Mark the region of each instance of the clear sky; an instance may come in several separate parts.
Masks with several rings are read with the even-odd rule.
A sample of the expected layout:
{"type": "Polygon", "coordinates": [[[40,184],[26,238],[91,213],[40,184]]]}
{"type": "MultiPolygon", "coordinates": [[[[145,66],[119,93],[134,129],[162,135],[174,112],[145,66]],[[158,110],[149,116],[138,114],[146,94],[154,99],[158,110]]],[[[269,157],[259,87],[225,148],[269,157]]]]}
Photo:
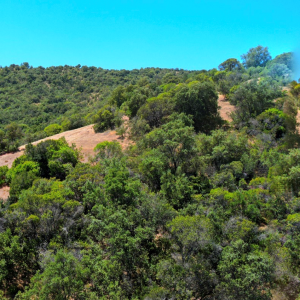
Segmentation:
{"type": "Polygon", "coordinates": [[[0,26],[1,30],[0,49],[0,65],[4,66],[26,62],[35,67],[40,66],[74,65],[78,64],[113,69],[127,69],[151,67],[181,68],[190,70],[201,69],[209,69],[217,66],[226,59],[233,57],[240,59],[240,55],[247,52],[250,48],[258,45],[267,46],[273,58],[280,53],[292,51],[300,47],[299,3],[295,0],[254,0],[250,1],[232,0],[177,1],[151,0],[128,1],[80,0],[0,0],[0,26]]]}

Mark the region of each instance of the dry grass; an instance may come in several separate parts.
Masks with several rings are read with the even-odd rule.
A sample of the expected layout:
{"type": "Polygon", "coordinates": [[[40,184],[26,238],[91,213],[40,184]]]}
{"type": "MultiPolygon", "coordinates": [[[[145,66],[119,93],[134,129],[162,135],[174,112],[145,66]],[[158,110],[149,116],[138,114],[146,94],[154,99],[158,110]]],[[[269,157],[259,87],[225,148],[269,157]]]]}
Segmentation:
{"type": "Polygon", "coordinates": [[[1,188],[0,189],[0,199],[3,199],[4,201],[8,199],[9,195],[9,193],[10,187],[6,186],[5,186],[1,188]]]}
{"type": "Polygon", "coordinates": [[[218,101],[218,105],[220,108],[220,115],[222,119],[231,122],[232,120],[232,118],[230,116],[231,113],[235,111],[235,106],[234,106],[229,103],[230,102],[224,99],[226,98],[222,95],[219,95],[218,101]]]}
{"type": "MultiPolygon", "coordinates": [[[[102,133],[94,133],[93,125],[89,125],[84,127],[72,130],[57,134],[53,136],[34,142],[33,141],[33,146],[43,141],[50,139],[56,140],[64,136],[69,145],[75,144],[77,148],[81,149],[83,156],[82,161],[87,162],[89,158],[94,155],[94,147],[99,143],[105,141],[118,141],[124,150],[131,143],[127,138],[121,139],[116,133],[116,131],[109,130],[102,133]]],[[[25,149],[25,145],[20,147],[18,152],[5,154],[0,156],[0,166],[5,166],[11,167],[14,160],[19,157],[23,154],[25,149]]]]}

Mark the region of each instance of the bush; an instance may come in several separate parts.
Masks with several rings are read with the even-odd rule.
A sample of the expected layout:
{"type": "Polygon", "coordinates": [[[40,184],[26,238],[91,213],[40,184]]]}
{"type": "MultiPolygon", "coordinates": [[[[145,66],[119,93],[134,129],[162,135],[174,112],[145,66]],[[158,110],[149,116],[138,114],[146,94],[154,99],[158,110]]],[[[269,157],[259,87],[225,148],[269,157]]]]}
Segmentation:
{"type": "Polygon", "coordinates": [[[6,184],[7,180],[6,179],[6,175],[8,171],[8,167],[7,166],[3,166],[1,167],[0,168],[0,187],[1,187],[6,184]]]}
{"type": "Polygon", "coordinates": [[[116,108],[112,106],[106,105],[98,111],[98,113],[94,116],[93,121],[95,123],[94,128],[95,132],[102,132],[109,129],[114,129],[116,125],[117,126],[121,124],[121,120],[120,116],[116,113],[116,108]]]}
{"type": "Polygon", "coordinates": [[[44,130],[48,137],[62,132],[63,130],[62,126],[61,126],[57,124],[52,124],[48,126],[44,129],[44,130]]]}

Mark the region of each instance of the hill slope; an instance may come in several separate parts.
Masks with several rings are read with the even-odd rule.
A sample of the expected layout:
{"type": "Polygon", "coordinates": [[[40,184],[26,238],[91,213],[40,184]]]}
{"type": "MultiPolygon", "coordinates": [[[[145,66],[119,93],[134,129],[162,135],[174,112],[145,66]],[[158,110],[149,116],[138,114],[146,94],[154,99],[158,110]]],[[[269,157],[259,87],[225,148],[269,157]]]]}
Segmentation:
{"type": "MultiPolygon", "coordinates": [[[[129,144],[129,140],[127,139],[122,140],[116,133],[116,131],[109,130],[102,133],[94,133],[93,125],[90,125],[76,129],[67,131],[37,141],[32,143],[34,145],[46,140],[52,139],[56,140],[64,136],[69,145],[76,144],[77,148],[81,149],[83,156],[82,162],[87,162],[90,156],[92,156],[94,147],[99,143],[105,141],[114,141],[116,140],[120,142],[123,148],[126,148],[129,144]]],[[[25,145],[20,147],[18,152],[12,153],[8,153],[0,156],[0,167],[5,165],[10,168],[14,160],[19,157],[23,154],[25,149],[25,145]]]]}

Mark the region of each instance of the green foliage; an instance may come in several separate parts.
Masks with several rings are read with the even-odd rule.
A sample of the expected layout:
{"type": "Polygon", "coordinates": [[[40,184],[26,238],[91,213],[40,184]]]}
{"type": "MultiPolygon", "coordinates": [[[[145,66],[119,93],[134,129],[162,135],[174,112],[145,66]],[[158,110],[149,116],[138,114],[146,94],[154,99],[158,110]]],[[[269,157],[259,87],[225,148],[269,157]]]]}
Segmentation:
{"type": "Polygon", "coordinates": [[[299,195],[300,161],[299,138],[296,126],[298,82],[291,82],[291,95],[279,92],[285,82],[285,75],[290,69],[290,56],[285,54],[265,63],[260,56],[260,51],[266,54],[267,48],[252,48],[245,57],[251,65],[245,70],[236,59],[225,60],[217,69],[188,72],[183,70],[151,69],[112,71],[83,66],[70,67],[30,68],[28,64],[0,68],[0,97],[1,113],[7,116],[0,126],[0,141],[1,153],[17,147],[18,143],[45,136],[44,127],[54,131],[69,130],[95,121],[95,129],[101,131],[119,126],[122,116],[126,115],[126,127],[133,142],[124,152],[119,142],[101,142],[95,148],[95,158],[87,163],[80,163],[81,156],[75,146],[69,147],[65,139],[43,141],[35,146],[29,143],[24,154],[15,160],[11,168],[0,167],[0,185],[10,185],[10,198],[0,202],[0,299],[231,299],[272,300],[271,290],[288,299],[296,299],[300,291],[299,249],[300,245],[300,200],[299,195]],[[232,124],[219,122],[216,90],[224,94],[237,107],[232,124]],[[19,117],[18,124],[13,123],[12,114],[19,117]],[[23,110],[24,116],[19,113],[18,107],[23,110]]]}
{"type": "Polygon", "coordinates": [[[255,81],[250,81],[252,82],[239,86],[229,97],[229,99],[232,104],[237,105],[237,109],[233,116],[236,123],[249,121],[249,118],[254,118],[265,110],[274,106],[274,98],[281,96],[281,92],[277,86],[270,86],[268,82],[255,83],[255,81]]]}
{"type": "Polygon", "coordinates": [[[4,131],[0,129],[0,153],[5,152],[14,152],[18,150],[19,144],[19,139],[24,135],[20,126],[14,122],[5,126],[4,131]]]}
{"type": "Polygon", "coordinates": [[[196,254],[200,249],[205,247],[209,242],[211,237],[210,234],[210,223],[209,219],[203,217],[197,216],[189,217],[191,216],[178,216],[171,221],[168,225],[171,229],[170,231],[175,241],[175,245],[178,247],[178,251],[181,257],[181,263],[184,264],[192,258],[193,254],[196,254]]]}
{"type": "Polygon", "coordinates": [[[219,70],[224,70],[231,71],[238,70],[242,70],[242,68],[243,68],[241,64],[238,60],[234,58],[230,58],[225,61],[218,66],[219,70]]]}
{"type": "Polygon", "coordinates": [[[52,124],[48,126],[47,126],[44,130],[46,134],[48,137],[59,133],[62,132],[63,128],[63,127],[57,124],[52,124]]]}
{"type": "Polygon", "coordinates": [[[271,289],[272,275],[274,266],[272,260],[265,254],[259,251],[249,252],[249,245],[241,240],[238,240],[230,246],[225,247],[222,253],[222,257],[218,268],[222,279],[224,280],[220,286],[220,292],[228,299],[256,299],[258,300],[271,299],[271,289]]]}
{"type": "Polygon", "coordinates": [[[151,149],[156,148],[163,156],[165,166],[168,166],[174,174],[180,166],[184,172],[187,170],[192,168],[192,159],[195,152],[195,140],[193,131],[193,127],[185,125],[185,120],[184,115],[178,116],[174,115],[174,118],[167,123],[147,134],[142,141],[142,147],[151,149]]]}
{"type": "Polygon", "coordinates": [[[119,116],[118,116],[114,107],[107,105],[106,105],[98,111],[98,113],[94,116],[93,121],[95,123],[94,128],[95,132],[102,132],[109,129],[113,129],[115,126],[120,125],[121,120],[119,116]]]}
{"type": "Polygon", "coordinates": [[[282,64],[286,66],[289,70],[293,70],[294,64],[294,60],[293,53],[291,52],[287,52],[289,53],[284,53],[276,56],[273,60],[269,61],[267,65],[268,68],[274,64],[282,64]]]}
{"type": "Polygon", "coordinates": [[[70,253],[60,249],[55,256],[47,257],[43,263],[45,265],[43,272],[38,272],[31,280],[31,284],[24,293],[19,295],[18,299],[30,299],[34,298],[43,299],[71,299],[69,298],[78,299],[86,299],[88,296],[88,291],[85,287],[84,283],[85,275],[87,272],[76,258],[70,253]]]}
{"type": "Polygon", "coordinates": [[[284,78],[289,82],[291,78],[292,72],[285,64],[272,64],[268,72],[269,75],[273,78],[283,77],[284,78]]]}
{"type": "Polygon", "coordinates": [[[7,176],[8,168],[7,166],[4,166],[0,167],[0,187],[1,187],[7,183],[7,176]]]}
{"type": "Polygon", "coordinates": [[[214,164],[217,169],[221,169],[221,165],[225,165],[235,161],[241,160],[243,156],[249,154],[249,144],[248,137],[244,133],[236,132],[227,132],[220,130],[216,130],[210,135],[200,134],[198,137],[198,147],[199,151],[202,156],[201,159],[206,162],[214,164]]]}
{"type": "Polygon", "coordinates": [[[117,158],[122,156],[122,149],[121,145],[117,142],[115,141],[111,142],[105,141],[105,142],[98,143],[94,149],[95,153],[96,151],[96,156],[95,158],[99,160],[100,159],[106,159],[117,158]]]}
{"type": "Polygon", "coordinates": [[[184,174],[182,174],[179,167],[175,175],[171,173],[171,170],[165,173],[163,173],[160,179],[161,183],[161,192],[165,199],[176,209],[184,207],[187,203],[191,201],[191,196],[193,192],[192,188],[188,179],[184,174]]]}
{"type": "MultiPolygon", "coordinates": [[[[285,114],[281,111],[277,109],[273,108],[267,110],[261,114],[256,118],[258,121],[260,126],[260,130],[266,133],[268,133],[272,135],[275,139],[279,139],[283,137],[287,132],[287,129],[289,120],[289,116],[285,114]]],[[[294,122],[291,119],[290,122],[294,122]]]]}
{"type": "Polygon", "coordinates": [[[111,104],[116,105],[118,107],[120,107],[126,100],[124,93],[125,92],[125,88],[122,86],[118,86],[111,94],[111,98],[110,100],[111,104]]]}
{"type": "Polygon", "coordinates": [[[248,54],[244,54],[241,56],[244,66],[247,68],[254,67],[258,67],[258,66],[262,67],[266,66],[267,62],[271,60],[271,56],[268,50],[268,47],[256,46],[258,47],[252,48],[246,53],[248,54]]]}
{"type": "Polygon", "coordinates": [[[300,81],[298,84],[296,81],[292,81],[290,85],[291,85],[291,92],[294,96],[299,97],[300,93],[300,81]]]}
{"type": "Polygon", "coordinates": [[[215,88],[212,83],[206,83],[192,82],[187,85],[181,85],[176,91],[175,97],[176,105],[176,110],[180,113],[184,113],[192,116],[194,123],[195,130],[198,131],[208,132],[211,130],[216,128],[221,122],[220,118],[219,118],[217,101],[218,97],[215,88]]]}
{"type": "Polygon", "coordinates": [[[64,131],[76,129],[84,126],[86,122],[85,121],[79,114],[75,114],[63,119],[62,124],[61,122],[62,130],[64,131]]]}
{"type": "Polygon", "coordinates": [[[146,103],[141,107],[137,113],[137,114],[140,118],[144,119],[151,128],[158,127],[163,124],[164,117],[171,115],[174,110],[175,104],[173,99],[171,99],[170,95],[166,93],[162,94],[161,94],[157,97],[148,99],[146,103]]]}
{"type": "Polygon", "coordinates": [[[28,144],[26,147],[25,153],[29,160],[37,163],[39,167],[39,172],[41,177],[47,178],[54,177],[61,179],[65,179],[66,176],[70,171],[77,163],[79,159],[80,153],[75,149],[69,147],[65,139],[63,138],[57,140],[48,140],[40,143],[35,146],[28,144]]]}
{"type": "Polygon", "coordinates": [[[105,176],[105,185],[104,185],[107,195],[110,200],[118,203],[122,205],[129,205],[134,203],[140,192],[140,183],[136,178],[131,178],[128,170],[125,165],[124,160],[118,160],[117,158],[113,158],[105,176]]]}
{"type": "Polygon", "coordinates": [[[29,279],[35,271],[36,265],[36,254],[34,250],[30,248],[28,241],[22,241],[19,236],[14,236],[8,228],[6,231],[0,233],[0,267],[0,288],[8,298],[13,298],[16,293],[24,288],[24,285],[28,284],[29,279]]]}

